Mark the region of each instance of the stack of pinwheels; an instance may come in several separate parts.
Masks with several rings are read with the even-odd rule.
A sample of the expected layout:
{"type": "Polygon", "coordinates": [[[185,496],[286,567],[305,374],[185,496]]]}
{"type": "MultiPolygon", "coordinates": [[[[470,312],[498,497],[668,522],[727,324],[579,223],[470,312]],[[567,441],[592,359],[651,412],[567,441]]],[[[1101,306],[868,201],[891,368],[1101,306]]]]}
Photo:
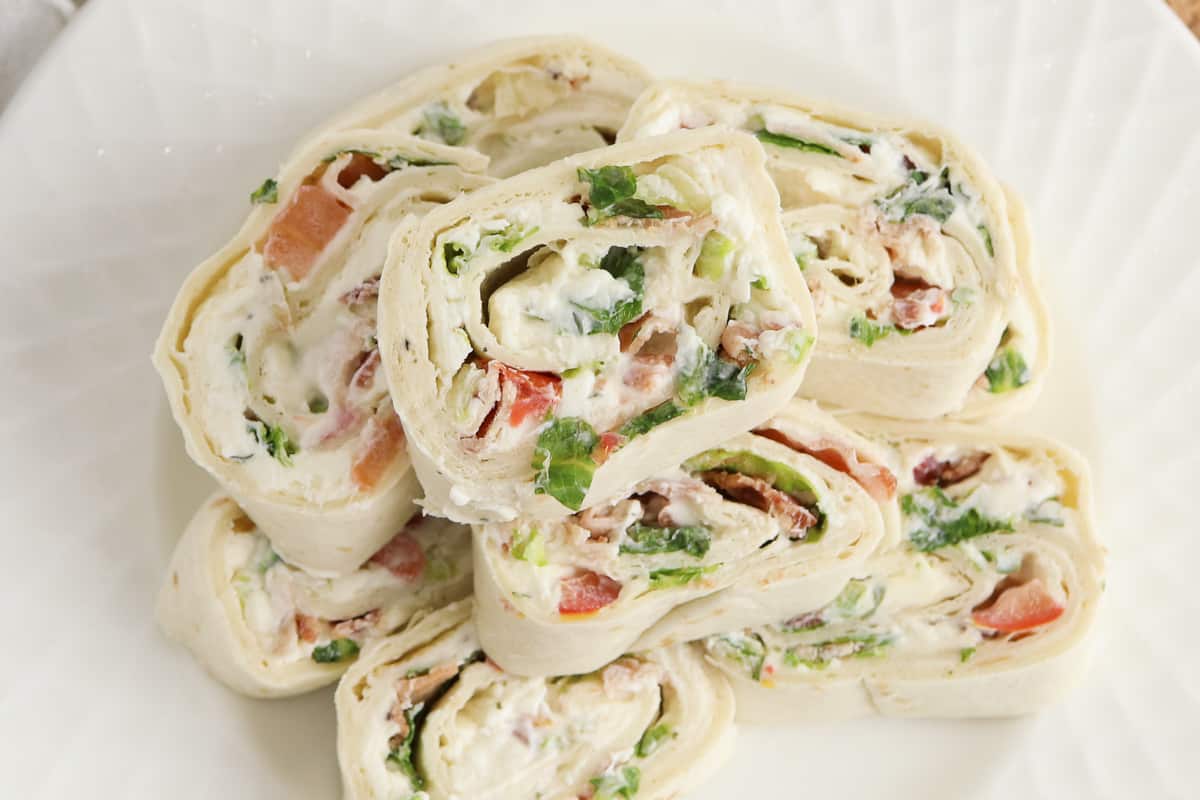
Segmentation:
{"type": "Polygon", "coordinates": [[[696,81],[653,82],[635,62],[571,37],[518,40],[416,74],[353,106],[307,138],[254,193],[243,229],[184,281],[154,355],[189,454],[221,486],[182,534],[157,607],[161,626],[231,689],[263,698],[293,695],[337,682],[338,755],[347,798],[668,798],[695,787],[729,750],[735,722],[824,720],[869,714],[963,717],[1027,714],[1052,701],[1079,676],[1102,587],[1103,551],[1093,535],[1086,464],[1061,444],[990,427],[1033,403],[1049,365],[1048,321],[1035,279],[1022,205],[965,145],[934,126],[846,111],[772,90],[696,81]]]}

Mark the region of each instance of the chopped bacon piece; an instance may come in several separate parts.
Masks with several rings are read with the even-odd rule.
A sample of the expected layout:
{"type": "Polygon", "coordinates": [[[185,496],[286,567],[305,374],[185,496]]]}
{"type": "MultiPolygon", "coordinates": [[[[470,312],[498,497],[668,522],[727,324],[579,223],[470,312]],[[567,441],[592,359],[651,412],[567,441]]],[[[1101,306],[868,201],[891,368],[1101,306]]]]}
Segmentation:
{"type": "Polygon", "coordinates": [[[425,674],[399,680],[396,685],[397,703],[391,715],[392,721],[401,722],[404,718],[402,712],[415,705],[426,701],[446,682],[458,674],[459,666],[452,662],[447,662],[431,669],[425,674]]]}
{"type": "Polygon", "coordinates": [[[418,579],[424,570],[426,562],[425,555],[420,545],[412,535],[405,530],[397,534],[369,559],[370,563],[378,564],[399,578],[410,581],[418,579]]]}
{"type": "Polygon", "coordinates": [[[662,213],[664,219],[670,220],[688,218],[693,216],[692,212],[687,211],[668,205],[659,205],[655,207],[662,213]]]}
{"type": "Polygon", "coordinates": [[[355,639],[378,624],[381,614],[379,610],[375,609],[365,614],[338,622],[333,625],[332,630],[334,637],[355,639]]]}
{"type": "Polygon", "coordinates": [[[786,621],[783,626],[786,630],[793,631],[814,629],[824,624],[823,612],[820,610],[805,613],[792,618],[786,621]]]}
{"type": "Polygon", "coordinates": [[[248,516],[243,513],[239,513],[232,521],[231,528],[235,533],[248,533],[256,530],[256,525],[248,516]]]}
{"type": "Polygon", "coordinates": [[[647,324],[657,319],[650,314],[646,313],[621,327],[618,333],[621,352],[629,352],[633,344],[639,337],[643,327],[647,324]]]}
{"type": "Polygon", "coordinates": [[[667,511],[671,502],[669,497],[657,492],[649,491],[636,496],[642,507],[642,515],[641,522],[646,525],[670,527],[671,523],[667,511]]]}
{"type": "Polygon", "coordinates": [[[293,280],[301,280],[308,275],[320,254],[333,239],[351,214],[351,208],[328,191],[317,185],[302,185],[285,208],[276,215],[260,248],[267,266],[286,270],[293,280]]]}
{"type": "Polygon", "coordinates": [[[366,280],[343,294],[338,300],[349,306],[377,301],[379,293],[380,277],[376,276],[366,280]]]}
{"type": "Polygon", "coordinates": [[[893,298],[892,315],[896,325],[901,328],[911,330],[931,326],[946,315],[948,294],[945,290],[919,279],[896,277],[891,288],[893,298]]]}
{"type": "Polygon", "coordinates": [[[338,172],[337,183],[344,188],[349,189],[353,187],[361,177],[365,176],[372,182],[380,180],[388,174],[389,170],[376,162],[370,157],[361,153],[353,153],[348,163],[338,172]]]}
{"type": "Polygon", "coordinates": [[[351,384],[356,387],[364,389],[369,387],[373,382],[375,374],[381,362],[380,352],[377,348],[370,351],[366,358],[354,373],[351,380],[351,384]]]}
{"type": "Polygon", "coordinates": [[[302,641],[310,643],[315,642],[318,638],[320,630],[319,619],[297,611],[295,618],[298,636],[302,641]]]}
{"type": "Polygon", "coordinates": [[[952,461],[939,460],[933,455],[928,456],[913,469],[913,478],[918,485],[925,486],[936,485],[943,488],[956,484],[978,473],[990,456],[988,452],[977,451],[952,461]]]}
{"type": "Polygon", "coordinates": [[[377,484],[383,474],[403,448],[405,437],[400,420],[389,407],[383,414],[372,417],[368,422],[364,434],[364,446],[356,456],[351,469],[351,477],[358,490],[369,491],[377,484]]]}
{"type": "Polygon", "coordinates": [[[1056,601],[1037,577],[1024,584],[1005,588],[986,603],[972,612],[972,619],[978,626],[1005,633],[1027,631],[1058,619],[1066,609],[1056,601]]]}
{"type": "Polygon", "coordinates": [[[729,357],[741,366],[753,361],[761,331],[745,322],[735,321],[728,324],[722,334],[720,340],[721,347],[729,357]]]}
{"type": "Polygon", "coordinates": [[[558,608],[560,615],[585,615],[594,613],[615,601],[620,594],[621,584],[612,578],[589,570],[581,569],[574,574],[562,579],[560,583],[561,594],[558,608]]]}
{"type": "Polygon", "coordinates": [[[494,381],[498,389],[496,403],[484,418],[475,434],[476,439],[484,439],[496,418],[507,419],[510,427],[518,427],[530,416],[540,418],[557,405],[561,398],[561,379],[556,375],[541,372],[523,371],[497,361],[489,361],[487,381],[494,381]]]}
{"type": "Polygon", "coordinates": [[[588,539],[592,541],[608,542],[613,540],[618,533],[624,528],[630,515],[629,511],[632,500],[623,500],[611,505],[595,506],[585,510],[574,517],[575,524],[589,532],[588,539]]]}
{"type": "Polygon", "coordinates": [[[676,327],[668,320],[648,312],[623,326],[618,333],[621,352],[636,356],[644,353],[650,355],[671,355],[675,354],[677,332],[676,327]]]}
{"type": "Polygon", "coordinates": [[[802,442],[777,429],[760,427],[755,433],[784,445],[795,451],[807,454],[849,476],[863,487],[873,499],[883,502],[895,496],[897,481],[893,473],[884,466],[868,461],[861,460],[859,453],[849,446],[831,439],[822,437],[806,442],[802,442]]]}
{"type": "Polygon", "coordinates": [[[698,474],[702,480],[732,500],[754,507],[769,514],[781,523],[792,539],[803,539],[808,529],[816,525],[819,520],[816,515],[790,495],[776,488],[765,480],[735,472],[712,470],[698,474]]]}

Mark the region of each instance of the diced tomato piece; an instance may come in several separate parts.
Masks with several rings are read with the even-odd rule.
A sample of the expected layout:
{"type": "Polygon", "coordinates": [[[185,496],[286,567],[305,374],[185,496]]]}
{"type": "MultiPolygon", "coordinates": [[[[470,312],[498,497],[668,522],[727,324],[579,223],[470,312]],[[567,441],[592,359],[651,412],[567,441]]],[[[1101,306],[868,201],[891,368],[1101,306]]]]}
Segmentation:
{"type": "Polygon", "coordinates": [[[561,397],[561,379],[555,375],[539,372],[522,371],[503,364],[499,364],[500,380],[513,384],[516,390],[515,399],[509,411],[509,424],[513,427],[520,426],[528,416],[541,417],[558,403],[561,397]]]}
{"type": "Polygon", "coordinates": [[[606,462],[613,452],[619,448],[624,442],[624,437],[615,432],[607,432],[600,435],[597,447],[593,455],[593,459],[598,466],[606,462]]]}
{"type": "Polygon", "coordinates": [[[404,444],[405,436],[401,423],[395,413],[389,410],[381,417],[371,417],[364,432],[364,444],[362,449],[356,456],[351,469],[351,477],[357,488],[363,491],[369,491],[376,485],[390,464],[394,461],[404,444]]]}
{"type": "Polygon", "coordinates": [[[589,570],[578,570],[575,574],[562,579],[560,583],[561,594],[558,608],[560,615],[582,615],[591,614],[609,605],[618,598],[622,585],[612,578],[589,570]]]}
{"type": "Polygon", "coordinates": [[[337,177],[337,182],[344,188],[351,189],[359,179],[365,175],[373,182],[381,179],[388,174],[389,170],[377,163],[368,156],[358,153],[353,153],[347,165],[342,168],[337,177]]]}
{"type": "Polygon", "coordinates": [[[1005,633],[1025,631],[1053,622],[1064,613],[1065,608],[1058,604],[1039,579],[1035,578],[1024,584],[1004,589],[991,604],[974,611],[972,617],[976,625],[1005,633]]]}
{"type": "Polygon", "coordinates": [[[754,433],[782,444],[796,451],[810,455],[834,469],[848,475],[867,491],[873,498],[882,502],[891,499],[896,493],[897,481],[890,469],[873,462],[861,460],[859,453],[846,444],[822,437],[802,442],[777,429],[763,427],[755,429],[754,433]]]}
{"type": "Polygon", "coordinates": [[[296,612],[295,618],[298,636],[302,641],[311,643],[317,640],[319,633],[319,626],[317,618],[298,612],[296,612]]]}
{"type": "Polygon", "coordinates": [[[275,218],[267,232],[262,249],[264,260],[269,267],[285,269],[294,280],[301,280],[310,272],[321,252],[336,235],[351,213],[351,208],[319,185],[303,185],[297,191],[289,203],[275,218]]]}
{"type": "Polygon", "coordinates": [[[420,577],[425,568],[426,560],[425,555],[416,539],[406,531],[401,531],[371,557],[370,562],[384,567],[397,577],[406,580],[414,580],[420,577]]]}

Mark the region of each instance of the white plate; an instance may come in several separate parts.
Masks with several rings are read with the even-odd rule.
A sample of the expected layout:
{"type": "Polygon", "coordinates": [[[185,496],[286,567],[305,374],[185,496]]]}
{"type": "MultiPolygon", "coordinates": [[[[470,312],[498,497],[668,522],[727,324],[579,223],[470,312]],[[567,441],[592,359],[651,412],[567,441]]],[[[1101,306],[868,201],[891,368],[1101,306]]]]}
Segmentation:
{"type": "Polygon", "coordinates": [[[1192,498],[1200,468],[1200,257],[1200,48],[1160,2],[734,2],[392,2],[91,0],[0,121],[0,374],[11,376],[0,416],[0,522],[5,530],[0,592],[6,631],[0,669],[0,794],[10,797],[330,798],[338,793],[330,693],[276,703],[243,700],[220,688],[154,630],[150,606],[173,541],[210,484],[186,458],[147,355],[166,309],[186,271],[230,236],[246,211],[246,199],[300,133],[343,104],[408,72],[500,36],[574,30],[625,51],[664,75],[714,76],[773,84],[881,110],[913,112],[955,128],[1028,198],[1061,343],[1044,401],[1029,424],[1058,433],[1093,457],[1099,475],[1101,532],[1112,551],[1109,591],[1092,674],[1068,702],[1032,720],[970,723],[866,721],[829,727],[742,730],[735,759],[695,797],[1154,798],[1195,797],[1200,781],[1200,592],[1195,589],[1200,540],[1192,498]]]}

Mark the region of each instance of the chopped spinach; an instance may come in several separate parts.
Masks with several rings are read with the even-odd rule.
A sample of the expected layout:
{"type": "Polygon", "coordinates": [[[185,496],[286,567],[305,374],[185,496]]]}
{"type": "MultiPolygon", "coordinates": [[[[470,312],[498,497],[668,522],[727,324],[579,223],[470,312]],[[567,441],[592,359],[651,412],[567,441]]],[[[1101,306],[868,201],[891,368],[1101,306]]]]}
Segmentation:
{"type": "Polygon", "coordinates": [[[806,271],[809,260],[814,257],[820,257],[820,250],[816,242],[810,237],[806,235],[802,235],[798,240],[793,243],[795,246],[793,253],[794,258],[801,271],[806,271]]]}
{"type": "Polygon", "coordinates": [[[1022,355],[1012,347],[1005,347],[996,355],[985,370],[985,375],[988,381],[988,391],[992,393],[1002,393],[1016,389],[1028,383],[1031,378],[1030,371],[1022,355]]]}
{"type": "Polygon", "coordinates": [[[276,564],[282,561],[281,557],[276,553],[270,545],[266,545],[266,552],[256,565],[256,569],[260,574],[264,573],[276,564]]]}
{"type": "Polygon", "coordinates": [[[617,334],[623,326],[636,319],[642,314],[644,291],[644,268],[639,259],[641,248],[631,247],[611,246],[600,262],[599,267],[617,279],[626,283],[633,292],[633,296],[616,302],[612,308],[596,309],[576,304],[575,307],[588,316],[588,334],[600,333],[617,334]]]}
{"type": "Polygon", "coordinates": [[[637,189],[637,178],[632,168],[628,166],[607,165],[596,169],[578,168],[578,179],[589,184],[588,211],[584,221],[588,226],[614,216],[659,219],[663,218],[663,213],[660,209],[634,197],[637,189]]]}
{"type": "Polygon", "coordinates": [[[629,420],[618,430],[618,434],[626,438],[631,439],[644,434],[655,427],[686,413],[685,409],[668,400],[629,420]]]}
{"type": "Polygon", "coordinates": [[[734,243],[730,238],[717,231],[713,230],[706,234],[701,246],[701,250],[693,267],[693,273],[699,277],[714,281],[718,281],[723,277],[730,258],[735,248],[734,243]]]}
{"type": "Polygon", "coordinates": [[[961,509],[960,504],[950,497],[939,487],[932,486],[915,493],[904,495],[901,500],[901,511],[917,524],[909,533],[910,542],[919,550],[929,552],[945,546],[954,545],[981,535],[997,532],[1013,532],[1013,526],[1009,520],[994,519],[986,517],[974,508],[961,509]]]}
{"type": "Polygon", "coordinates": [[[512,251],[518,244],[531,236],[539,230],[539,226],[527,227],[514,223],[509,223],[506,227],[499,231],[487,234],[481,239],[481,245],[485,245],[496,251],[507,253],[512,251]]]}
{"type": "Polygon", "coordinates": [[[956,205],[954,199],[947,195],[936,195],[915,198],[905,204],[902,221],[913,215],[919,214],[929,216],[935,219],[940,223],[944,223],[953,213],[956,205]]]}
{"type": "Polygon", "coordinates": [[[445,242],[443,246],[443,252],[446,269],[451,275],[458,275],[465,268],[470,257],[470,252],[463,244],[455,242],[445,242]]]}
{"type": "Polygon", "coordinates": [[[977,647],[970,647],[966,648],[962,648],[959,653],[960,663],[965,663],[971,659],[976,652],[977,647]]]}
{"type": "Polygon", "coordinates": [[[875,342],[888,336],[897,329],[893,325],[877,323],[863,316],[857,316],[851,319],[849,330],[850,337],[861,342],[868,347],[872,346],[875,342]]]}
{"type": "Polygon", "coordinates": [[[621,543],[619,553],[638,554],[651,554],[682,551],[701,559],[709,550],[711,543],[711,532],[707,527],[699,525],[672,527],[661,527],[645,525],[639,522],[628,527],[625,532],[629,541],[621,543]]]}
{"type": "Polygon", "coordinates": [[[548,561],[545,549],[545,541],[538,529],[534,527],[527,532],[517,532],[513,537],[510,552],[515,559],[529,562],[537,566],[546,566],[548,561]]]}
{"type": "Polygon", "coordinates": [[[766,646],[762,639],[756,634],[726,634],[711,640],[713,649],[726,656],[740,662],[748,669],[753,680],[759,681],[766,657],[766,646]]]}
{"type": "Polygon", "coordinates": [[[390,157],[387,162],[389,168],[396,170],[411,166],[414,167],[425,167],[449,165],[453,162],[426,159],[396,154],[390,157]]]}
{"type": "Polygon", "coordinates": [[[985,225],[981,224],[977,228],[983,240],[986,252],[991,257],[995,256],[993,242],[989,229],[985,225]]]}
{"type": "Polygon", "coordinates": [[[652,727],[646,730],[636,746],[635,753],[639,758],[645,758],[653,754],[663,743],[666,738],[676,736],[670,725],[664,723],[652,727]]]}
{"type": "Polygon", "coordinates": [[[774,133],[764,129],[760,129],[754,134],[760,141],[777,146],[809,152],[825,154],[843,158],[842,154],[835,149],[826,145],[805,140],[784,134],[774,133]]]}
{"type": "Polygon", "coordinates": [[[885,198],[878,200],[877,204],[890,220],[903,222],[913,215],[925,215],[944,224],[954,212],[957,203],[953,196],[950,185],[948,168],[944,168],[939,174],[936,181],[930,181],[928,172],[915,169],[911,170],[908,176],[908,181],[885,198]]]}
{"type": "Polygon", "coordinates": [[[282,465],[286,467],[294,466],[291,457],[299,451],[298,445],[293,442],[281,426],[267,424],[257,420],[247,424],[247,430],[256,441],[264,446],[268,454],[276,459],[282,465]]]}
{"type": "Polygon", "coordinates": [[[825,669],[832,660],[844,658],[869,658],[881,655],[883,650],[892,643],[892,637],[877,634],[853,634],[814,644],[797,645],[784,651],[784,663],[790,667],[806,666],[811,669],[825,669]]]}
{"type": "Polygon", "coordinates": [[[810,351],[814,341],[814,337],[803,330],[797,329],[793,329],[787,332],[785,342],[787,349],[787,358],[794,363],[798,364],[802,362],[810,351]]]}
{"type": "Polygon", "coordinates": [[[319,663],[338,663],[353,659],[359,654],[360,647],[354,640],[346,638],[338,638],[326,644],[315,647],[312,652],[312,661],[319,663]]]}
{"type": "Polygon", "coordinates": [[[250,195],[250,199],[253,204],[272,204],[278,202],[278,185],[275,179],[268,178],[255,190],[250,195]]]}
{"type": "Polygon", "coordinates": [[[611,772],[589,780],[594,789],[593,800],[616,800],[621,797],[627,800],[634,797],[638,791],[640,780],[640,769],[634,766],[627,766],[615,772],[611,772]]]}
{"type": "Polygon", "coordinates": [[[407,723],[407,731],[401,743],[391,749],[386,759],[386,764],[388,768],[401,773],[408,778],[412,790],[419,791],[423,789],[425,785],[424,779],[418,771],[413,761],[415,736],[417,728],[417,717],[424,705],[419,703],[404,711],[405,719],[407,723]]]}
{"type": "Polygon", "coordinates": [[[681,402],[688,407],[696,405],[710,396],[732,401],[744,400],[747,395],[747,379],[757,364],[752,361],[743,366],[723,358],[703,344],[700,344],[695,362],[687,369],[681,369],[676,378],[676,392],[681,402]]]}
{"type": "Polygon", "coordinates": [[[654,590],[684,586],[718,569],[722,564],[714,564],[708,566],[684,567],[655,569],[650,571],[649,575],[650,585],[650,590],[654,590]]]}
{"type": "Polygon", "coordinates": [[[449,145],[460,145],[466,137],[466,128],[462,121],[450,111],[445,103],[437,103],[426,108],[423,114],[424,122],[418,132],[422,134],[429,132],[433,132],[444,142],[449,145]]]}
{"type": "Polygon", "coordinates": [[[548,494],[567,507],[578,512],[591,484],[596,466],[591,454],[600,440],[591,425],[581,418],[567,417],[553,420],[540,434],[536,444],[532,464],[535,471],[534,484],[536,494],[548,494]]]}

